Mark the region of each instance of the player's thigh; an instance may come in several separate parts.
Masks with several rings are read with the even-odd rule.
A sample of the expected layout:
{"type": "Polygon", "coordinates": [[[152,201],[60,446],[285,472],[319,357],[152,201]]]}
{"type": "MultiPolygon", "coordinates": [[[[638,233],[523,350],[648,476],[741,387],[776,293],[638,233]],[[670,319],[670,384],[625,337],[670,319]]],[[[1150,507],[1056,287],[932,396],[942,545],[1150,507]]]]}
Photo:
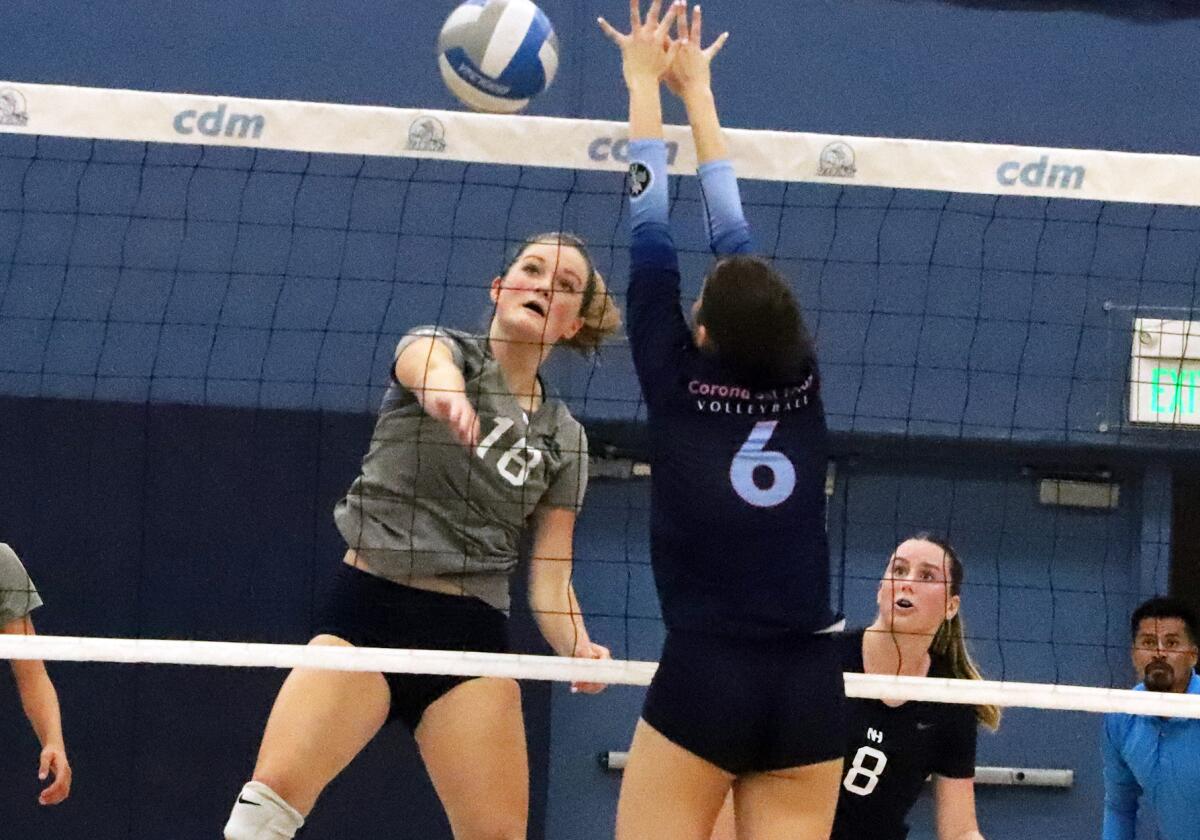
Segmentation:
{"type": "MultiPolygon", "coordinates": [[[[384,677],[380,673],[297,669],[289,674],[276,699],[267,724],[254,772],[254,779],[267,785],[301,813],[307,814],[326,785],[349,764],[385,723],[390,706],[390,693],[384,677]]],[[[332,636],[318,636],[309,644],[350,646],[348,642],[332,636]]]]}
{"type": "Polygon", "coordinates": [[[616,840],[708,840],[733,778],[731,774],[671,741],[643,720],[639,720],[623,776],[618,806],[616,840]]]}
{"type": "Polygon", "coordinates": [[[739,778],[734,786],[734,794],[738,840],[828,840],[832,828],[843,762],[841,758],[805,766],[750,774],[739,778]]]}
{"type": "Polygon", "coordinates": [[[526,832],[529,794],[527,751],[519,685],[513,679],[477,678],[461,683],[432,703],[424,712],[414,734],[428,772],[449,819],[456,840],[523,840],[526,832]]]}

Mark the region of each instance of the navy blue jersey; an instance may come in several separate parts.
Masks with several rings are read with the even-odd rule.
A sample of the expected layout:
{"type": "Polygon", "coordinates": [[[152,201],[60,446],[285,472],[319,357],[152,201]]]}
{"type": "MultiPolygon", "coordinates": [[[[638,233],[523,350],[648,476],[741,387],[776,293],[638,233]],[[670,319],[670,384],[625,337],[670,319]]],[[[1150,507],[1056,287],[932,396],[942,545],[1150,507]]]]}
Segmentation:
{"type": "MultiPolygon", "coordinates": [[[[665,159],[659,160],[657,148],[641,140],[633,144],[630,189],[634,202],[630,283],[627,300],[628,326],[634,361],[648,409],[652,470],[652,563],[666,627],[745,637],[762,637],[826,629],[835,620],[829,606],[829,567],[825,522],[826,429],[815,367],[798,367],[794,379],[752,388],[725,369],[716,355],[697,349],[681,308],[679,265],[665,210],[665,159]]],[[[715,248],[726,254],[748,251],[750,234],[743,220],[740,224],[713,227],[715,248]]]]}

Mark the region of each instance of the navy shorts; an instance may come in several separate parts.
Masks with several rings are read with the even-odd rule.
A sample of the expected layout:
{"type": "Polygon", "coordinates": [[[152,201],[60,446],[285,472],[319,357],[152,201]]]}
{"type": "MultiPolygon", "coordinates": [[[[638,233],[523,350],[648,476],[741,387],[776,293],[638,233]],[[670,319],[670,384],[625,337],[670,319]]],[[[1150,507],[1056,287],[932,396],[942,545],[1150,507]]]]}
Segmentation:
{"type": "Polygon", "coordinates": [[[794,636],[785,639],[749,640],[710,636],[687,631],[668,631],[659,666],[643,704],[643,720],[672,742],[728,772],[738,775],[804,766],[844,757],[846,707],[842,666],[835,643],[827,634],[794,636]]]}
{"type": "MultiPolygon", "coordinates": [[[[476,598],[438,593],[406,586],[384,579],[340,562],[333,589],[318,617],[316,633],[333,635],[359,647],[405,648],[439,650],[466,650],[501,653],[508,652],[507,615],[476,598]]],[[[391,704],[388,721],[399,719],[412,731],[416,729],[426,708],[456,686],[474,677],[386,673],[385,677],[391,693],[391,704]]]]}

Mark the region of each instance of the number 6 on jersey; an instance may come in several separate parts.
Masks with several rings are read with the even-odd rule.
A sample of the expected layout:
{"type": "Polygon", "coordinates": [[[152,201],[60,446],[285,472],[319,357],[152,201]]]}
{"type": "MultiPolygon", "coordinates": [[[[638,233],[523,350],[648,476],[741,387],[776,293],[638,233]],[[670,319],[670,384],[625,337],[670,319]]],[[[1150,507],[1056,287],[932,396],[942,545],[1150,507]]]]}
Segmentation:
{"type": "Polygon", "coordinates": [[[751,505],[764,508],[777,506],[786,500],[793,492],[796,482],[795,468],[783,453],[764,450],[779,421],[761,421],[756,424],[748,437],[734,457],[729,472],[732,485],[739,496],[751,505]],[[771,473],[771,483],[764,488],[758,486],[754,479],[755,470],[762,467],[771,473]]]}

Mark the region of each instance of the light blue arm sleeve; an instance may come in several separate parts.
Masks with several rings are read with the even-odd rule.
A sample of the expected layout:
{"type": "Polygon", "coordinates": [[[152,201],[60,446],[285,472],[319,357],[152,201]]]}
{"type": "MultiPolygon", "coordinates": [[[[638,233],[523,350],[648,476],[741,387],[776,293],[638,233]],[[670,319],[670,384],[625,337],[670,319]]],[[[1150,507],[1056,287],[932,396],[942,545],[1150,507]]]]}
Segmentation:
{"type": "Polygon", "coordinates": [[[691,335],[680,305],[680,279],[678,259],[669,224],[669,205],[667,185],[667,155],[665,143],[661,140],[636,140],[630,144],[629,190],[632,228],[630,246],[630,282],[626,294],[627,330],[635,366],[646,400],[652,404],[664,395],[673,394],[680,353],[691,344],[691,335]]]}
{"type": "Polygon", "coordinates": [[[1134,840],[1139,797],[1141,788],[1113,740],[1121,736],[1119,722],[1120,718],[1106,714],[1103,725],[1103,757],[1104,799],[1103,840],[1134,840]]]}
{"type": "Polygon", "coordinates": [[[701,164],[698,170],[700,176],[702,197],[709,228],[710,245],[715,254],[722,255],[748,253],[753,250],[753,243],[748,223],[745,218],[737,180],[732,163],[728,160],[718,160],[701,164]]]}
{"type": "Polygon", "coordinates": [[[630,162],[628,189],[630,196],[631,226],[635,232],[644,224],[656,222],[666,224],[669,220],[668,173],[668,158],[665,142],[661,139],[638,139],[630,142],[628,151],[630,162]]]}

